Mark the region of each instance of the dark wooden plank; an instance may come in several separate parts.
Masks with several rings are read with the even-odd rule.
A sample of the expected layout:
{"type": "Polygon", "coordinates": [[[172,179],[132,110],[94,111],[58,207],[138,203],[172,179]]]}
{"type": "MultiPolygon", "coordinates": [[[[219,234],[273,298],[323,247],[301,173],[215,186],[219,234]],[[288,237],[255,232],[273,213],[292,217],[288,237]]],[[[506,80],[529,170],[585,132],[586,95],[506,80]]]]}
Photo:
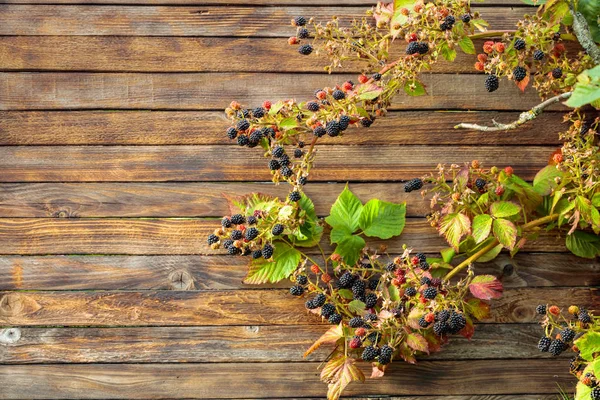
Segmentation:
{"type": "MultiPolygon", "coordinates": [[[[219,224],[217,220],[190,219],[117,219],[110,218],[94,219],[71,219],[59,218],[55,219],[3,218],[0,222],[0,240],[2,244],[1,253],[7,255],[92,254],[155,255],[216,254],[224,251],[211,251],[206,244],[205,239],[219,224]]],[[[398,238],[385,241],[368,239],[366,243],[375,248],[384,244],[392,254],[401,252],[404,242],[410,246],[418,246],[418,251],[429,252],[437,252],[448,245],[424,219],[409,219],[402,235],[398,238]]],[[[555,233],[541,233],[539,239],[526,245],[527,251],[565,252],[564,239],[557,237],[555,233]]],[[[328,235],[324,235],[321,244],[328,251],[332,250],[329,241],[328,235]]],[[[318,253],[318,249],[307,249],[312,253],[318,253]]]]}
{"type": "MultiPolygon", "coordinates": [[[[84,4],[101,5],[105,4],[112,5],[122,4],[127,5],[198,5],[199,0],[99,0],[0,0],[0,4],[74,4],[79,5],[84,4]]],[[[328,6],[331,4],[330,0],[231,0],[202,0],[202,4],[207,5],[250,5],[273,6],[277,5],[284,6],[294,5],[309,6],[328,6]]],[[[485,0],[485,3],[478,3],[477,6],[481,7],[501,5],[524,6],[523,2],[519,0],[485,0]]],[[[344,4],[350,6],[362,5],[368,8],[374,5],[375,0],[345,0],[344,4]]],[[[389,2],[385,0],[382,2],[389,2]]]]}
{"type": "MultiPolygon", "coordinates": [[[[311,16],[317,15],[319,20],[326,21],[337,15],[343,25],[349,25],[353,19],[362,18],[369,7],[359,6],[331,7],[319,7],[277,6],[263,7],[202,5],[193,7],[127,6],[112,6],[78,5],[57,7],[52,5],[1,5],[0,10],[0,35],[82,35],[97,36],[101,35],[118,36],[223,36],[288,37],[295,34],[295,30],[290,24],[290,20],[299,15],[311,16]]],[[[525,13],[532,12],[530,7],[509,7],[483,8],[473,7],[473,11],[479,11],[495,30],[515,29],[515,24],[525,13]]]]}
{"type": "MultiPolygon", "coordinates": [[[[0,261],[0,270],[4,278],[0,283],[0,290],[226,290],[248,288],[251,286],[241,284],[247,270],[247,259],[225,256],[33,256],[1,256],[0,261]]],[[[510,288],[526,287],[579,286],[600,286],[600,269],[597,261],[584,259],[567,254],[531,253],[520,253],[511,259],[508,254],[503,254],[491,262],[477,265],[475,270],[480,274],[492,274],[500,277],[505,287],[510,288]]],[[[286,280],[276,285],[270,284],[261,287],[273,287],[286,288],[290,286],[290,282],[286,280]]]]}
{"type": "MultiPolygon", "coordinates": [[[[29,146],[25,147],[0,147],[0,182],[119,182],[133,181],[142,182],[175,181],[271,181],[271,175],[267,166],[268,162],[257,149],[242,148],[227,146],[92,146],[48,147],[29,146]]],[[[476,159],[484,165],[503,167],[510,164],[517,174],[525,179],[532,179],[539,170],[545,166],[554,148],[545,146],[514,147],[507,152],[505,148],[494,146],[457,146],[450,148],[446,146],[357,146],[339,145],[323,147],[315,160],[315,167],[310,177],[310,181],[396,181],[409,179],[432,172],[437,164],[460,164],[476,159]]],[[[347,136],[359,131],[349,131],[347,136]]]]}
{"type": "MultiPolygon", "coordinates": [[[[310,325],[319,321],[320,317],[308,315],[301,300],[292,296],[285,289],[253,290],[219,291],[157,291],[135,292],[120,291],[66,292],[0,292],[0,324],[19,326],[137,326],[158,325],[162,326],[233,325],[310,325]]],[[[502,298],[493,302],[488,322],[501,323],[530,323],[535,321],[535,307],[539,304],[552,303],[564,307],[573,304],[582,304],[593,310],[600,306],[597,288],[523,288],[505,290],[502,298]]]]}
{"type": "MultiPolygon", "coordinates": [[[[127,363],[230,362],[281,362],[324,361],[331,351],[326,345],[305,359],[302,354],[325,332],[325,326],[251,326],[217,327],[88,328],[8,328],[0,331],[0,362],[4,364],[61,363],[127,363]]],[[[479,324],[473,337],[470,341],[460,336],[454,337],[442,351],[423,358],[429,360],[501,359],[548,358],[547,354],[542,353],[536,348],[543,329],[535,324],[502,325],[492,324],[479,324]]],[[[569,353],[564,353],[564,357],[570,357],[569,353]]]]}
{"type": "MultiPolygon", "coordinates": [[[[308,99],[312,97],[316,88],[331,86],[349,79],[356,79],[356,75],[296,74],[226,73],[64,73],[0,72],[0,110],[98,109],[207,110],[224,109],[233,99],[248,105],[259,105],[266,99],[308,99]]],[[[539,103],[539,98],[531,87],[523,93],[512,83],[503,83],[498,91],[491,94],[484,92],[484,75],[472,75],[428,74],[422,78],[429,90],[428,95],[413,97],[399,95],[391,108],[408,110],[429,109],[505,110],[526,110],[539,103]]]]}
{"type": "MultiPolygon", "coordinates": [[[[323,396],[327,387],[318,380],[318,363],[301,363],[291,365],[287,363],[246,363],[233,366],[229,364],[149,364],[131,365],[113,364],[69,365],[20,365],[0,366],[0,384],[4,389],[4,399],[96,399],[196,398],[283,398],[300,394],[304,396],[323,396]]],[[[537,393],[556,394],[558,385],[570,388],[575,380],[569,374],[564,360],[522,360],[516,369],[514,360],[498,360],[492,363],[485,360],[469,361],[430,361],[412,365],[396,362],[383,379],[370,379],[364,384],[352,384],[345,390],[346,395],[377,393],[381,395],[418,394],[425,395],[497,394],[530,394],[537,393]]]]}
{"type": "MultiPolygon", "coordinates": [[[[229,124],[223,112],[163,111],[75,111],[67,112],[23,111],[0,112],[0,145],[185,145],[200,145],[233,144],[224,133],[229,124]]],[[[470,112],[392,111],[384,118],[377,120],[368,131],[344,136],[343,144],[378,145],[418,145],[422,144],[481,145],[522,145],[559,144],[558,133],[566,127],[562,122],[564,114],[557,112],[546,113],[539,117],[536,124],[527,124],[518,130],[485,133],[467,130],[457,130],[453,127],[460,122],[488,124],[493,120],[508,122],[518,119],[518,112],[470,112]],[[545,129],[539,130],[539,124],[543,124],[545,129]],[[428,123],[433,119],[435,124],[428,123]]],[[[341,140],[327,137],[321,138],[323,144],[336,144],[341,140]]]]}

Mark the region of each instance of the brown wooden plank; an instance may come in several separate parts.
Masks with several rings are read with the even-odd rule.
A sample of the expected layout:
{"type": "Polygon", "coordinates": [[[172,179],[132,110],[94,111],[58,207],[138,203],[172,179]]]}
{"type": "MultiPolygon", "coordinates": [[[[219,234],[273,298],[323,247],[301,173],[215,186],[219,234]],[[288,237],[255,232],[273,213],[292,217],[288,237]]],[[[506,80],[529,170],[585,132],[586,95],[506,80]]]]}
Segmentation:
{"type": "MultiPolygon", "coordinates": [[[[130,5],[197,5],[199,0],[94,0],[0,0],[0,4],[75,4],[79,5],[84,4],[104,4],[115,5],[119,4],[130,5]]],[[[291,5],[314,6],[327,6],[331,4],[330,0],[249,0],[203,0],[201,4],[210,5],[255,5],[272,6],[276,5],[287,6],[291,5]]],[[[524,6],[523,2],[519,0],[485,0],[485,3],[478,3],[477,6],[481,7],[501,5],[524,6]]],[[[373,6],[375,0],[345,0],[344,5],[361,5],[367,8],[373,6]]],[[[382,1],[387,3],[387,0],[382,1]]]]}
{"type": "MultiPolygon", "coordinates": [[[[156,291],[134,292],[121,291],[65,292],[0,292],[0,323],[4,325],[25,326],[136,326],[159,325],[163,326],[232,325],[310,325],[319,321],[320,317],[307,314],[302,300],[291,296],[286,289],[218,291],[156,291]]],[[[502,298],[493,302],[488,322],[501,323],[535,323],[535,307],[539,304],[551,303],[564,307],[574,304],[584,305],[593,310],[600,306],[600,296],[597,288],[521,288],[505,290],[502,298]]]]}
{"type": "MultiPolygon", "coordinates": [[[[324,333],[326,328],[320,325],[308,326],[251,326],[217,327],[85,328],[12,328],[0,329],[0,362],[4,364],[59,363],[166,363],[189,362],[281,362],[324,361],[331,351],[326,345],[305,359],[302,354],[324,333]]],[[[423,360],[505,359],[534,358],[548,358],[547,354],[541,353],[536,346],[544,330],[536,324],[501,325],[493,324],[479,324],[471,341],[460,336],[454,337],[442,351],[423,358],[423,360]]],[[[563,357],[572,357],[567,352],[563,357]]]]}
{"type": "MultiPolygon", "coordinates": [[[[318,15],[319,20],[326,21],[337,15],[343,25],[349,25],[353,19],[362,18],[369,7],[359,6],[331,7],[319,7],[277,6],[263,7],[202,5],[193,7],[127,6],[112,6],[78,5],[57,7],[52,5],[0,5],[0,35],[82,35],[97,36],[101,35],[118,36],[224,36],[287,37],[294,35],[296,30],[290,25],[290,20],[299,15],[311,16],[318,15]]],[[[495,30],[514,29],[517,21],[532,10],[528,7],[507,7],[483,8],[473,7],[473,11],[479,11],[495,30]]]]}
{"type": "MultiPolygon", "coordinates": [[[[23,256],[1,256],[0,261],[0,271],[4,278],[0,283],[0,290],[226,290],[250,288],[242,283],[247,271],[247,259],[224,256],[23,256]]],[[[567,254],[531,253],[520,253],[511,259],[508,254],[503,254],[491,262],[477,265],[475,270],[480,274],[491,274],[499,276],[506,288],[530,287],[577,286],[600,286],[600,272],[597,261],[584,259],[567,254]]],[[[291,284],[287,279],[275,285],[269,284],[260,287],[288,288],[291,284]]]]}
{"type": "MultiPolygon", "coordinates": [[[[97,254],[149,255],[198,254],[223,254],[223,250],[213,251],[206,246],[206,238],[219,224],[217,220],[190,219],[115,219],[111,218],[93,219],[43,219],[23,218],[19,219],[3,218],[0,222],[1,255],[97,254]]],[[[410,246],[418,246],[418,251],[429,252],[437,252],[448,245],[424,219],[409,219],[401,237],[385,241],[368,239],[366,243],[375,248],[385,244],[392,255],[401,252],[404,242],[410,246]]],[[[557,237],[555,233],[541,233],[539,239],[526,245],[527,251],[565,252],[564,239],[557,237]]],[[[327,251],[331,250],[328,235],[324,235],[321,244],[327,251]]],[[[318,249],[308,249],[310,253],[318,249]]]]}
{"type": "MultiPolygon", "coordinates": [[[[248,105],[259,105],[266,99],[276,100],[293,98],[308,99],[312,97],[316,88],[336,85],[348,79],[356,79],[356,75],[296,74],[233,73],[62,73],[6,72],[0,74],[0,110],[98,109],[207,110],[224,109],[233,99],[248,105]]],[[[468,75],[429,74],[422,77],[429,90],[427,95],[416,97],[399,95],[394,103],[393,109],[417,110],[422,109],[517,110],[529,109],[540,101],[534,90],[530,88],[523,93],[513,84],[504,81],[499,90],[491,94],[484,91],[484,75],[468,75]]]]}
{"type": "MultiPolygon", "coordinates": [[[[267,166],[268,162],[257,149],[242,148],[229,146],[92,146],[48,147],[29,146],[25,147],[0,147],[0,182],[123,182],[129,181],[146,182],[169,181],[271,181],[271,174],[267,166]]],[[[475,159],[487,166],[497,165],[501,167],[511,165],[519,176],[531,180],[540,169],[547,165],[547,159],[555,148],[544,146],[513,147],[507,153],[506,148],[494,146],[402,146],[356,146],[341,145],[323,147],[315,160],[315,167],[310,177],[310,181],[395,181],[409,179],[432,172],[437,164],[462,164],[475,159]]]]}
{"type": "MultiPolygon", "coordinates": [[[[68,112],[24,111],[0,112],[0,145],[184,145],[235,144],[223,134],[229,125],[222,112],[166,111],[72,111],[68,112]]],[[[564,114],[557,112],[546,113],[539,117],[536,124],[527,124],[517,130],[502,132],[491,132],[484,134],[474,131],[453,129],[458,122],[490,124],[492,120],[508,122],[518,119],[518,112],[470,112],[392,111],[384,118],[378,119],[368,131],[344,136],[343,144],[378,145],[418,145],[422,144],[481,145],[524,145],[559,144],[558,133],[566,127],[562,122],[564,114]],[[539,130],[539,124],[543,124],[545,129],[539,130]],[[429,124],[429,120],[435,120],[435,124],[429,124]]],[[[321,138],[323,144],[336,144],[341,140],[327,137],[321,138]]]]}
{"type": "MultiPolygon", "coordinates": [[[[318,380],[318,363],[262,363],[258,364],[246,363],[233,366],[229,364],[158,364],[123,365],[119,364],[63,365],[20,365],[0,366],[0,384],[4,389],[4,399],[92,399],[153,398],[262,398],[296,396],[299,392],[303,396],[323,396],[327,387],[318,380]]],[[[557,394],[557,385],[570,388],[575,380],[569,374],[564,360],[522,360],[516,369],[514,360],[498,360],[492,363],[485,360],[469,361],[430,361],[412,365],[396,362],[383,379],[369,379],[365,384],[352,384],[345,391],[346,395],[373,393],[380,395],[418,394],[427,395],[498,394],[531,394],[536,393],[557,394]]]]}

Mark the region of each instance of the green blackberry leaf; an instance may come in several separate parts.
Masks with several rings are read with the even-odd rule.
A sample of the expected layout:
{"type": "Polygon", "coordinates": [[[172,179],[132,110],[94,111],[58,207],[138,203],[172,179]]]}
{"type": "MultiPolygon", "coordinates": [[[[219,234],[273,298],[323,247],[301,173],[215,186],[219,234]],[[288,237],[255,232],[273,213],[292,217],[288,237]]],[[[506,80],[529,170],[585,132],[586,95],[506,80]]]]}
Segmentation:
{"type": "Polygon", "coordinates": [[[383,201],[376,199],[372,199],[363,207],[359,219],[359,226],[363,231],[366,236],[373,237],[377,237],[383,239],[388,239],[394,236],[400,235],[405,225],[406,209],[406,203],[398,204],[383,201]]]}
{"type": "Polygon", "coordinates": [[[283,242],[276,242],[273,244],[274,248],[273,261],[262,259],[253,260],[250,262],[248,274],[244,281],[247,284],[252,284],[275,283],[287,278],[296,270],[301,258],[301,253],[294,248],[283,242]]]}

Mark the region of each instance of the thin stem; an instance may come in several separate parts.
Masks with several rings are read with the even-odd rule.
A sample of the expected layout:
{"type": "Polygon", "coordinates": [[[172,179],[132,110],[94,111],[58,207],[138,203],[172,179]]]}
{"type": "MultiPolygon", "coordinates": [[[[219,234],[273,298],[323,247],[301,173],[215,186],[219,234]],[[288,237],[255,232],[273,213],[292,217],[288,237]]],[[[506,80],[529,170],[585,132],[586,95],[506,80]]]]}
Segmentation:
{"type": "Polygon", "coordinates": [[[563,100],[568,99],[572,94],[572,92],[566,92],[551,98],[537,105],[530,110],[522,113],[519,117],[519,119],[508,124],[503,124],[492,120],[493,126],[486,126],[475,124],[465,123],[461,123],[455,126],[455,129],[469,129],[487,132],[504,131],[513,130],[526,123],[535,119],[548,107],[563,100]]]}

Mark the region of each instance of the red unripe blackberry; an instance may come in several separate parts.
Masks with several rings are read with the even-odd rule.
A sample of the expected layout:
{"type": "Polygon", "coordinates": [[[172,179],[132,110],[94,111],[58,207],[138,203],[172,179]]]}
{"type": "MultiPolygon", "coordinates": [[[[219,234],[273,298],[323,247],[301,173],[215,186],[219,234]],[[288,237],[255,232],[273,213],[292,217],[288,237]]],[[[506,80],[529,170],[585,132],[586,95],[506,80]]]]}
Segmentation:
{"type": "Polygon", "coordinates": [[[290,288],[290,294],[294,295],[295,296],[300,296],[304,293],[304,289],[303,287],[299,285],[295,285],[290,288]]]}
{"type": "Polygon", "coordinates": [[[265,100],[262,105],[266,110],[270,110],[270,109],[272,105],[271,101],[265,100]]]}
{"type": "Polygon", "coordinates": [[[298,191],[294,191],[290,193],[288,197],[290,201],[295,202],[299,201],[301,199],[301,195],[298,191]]]}
{"type": "Polygon", "coordinates": [[[304,28],[302,28],[298,30],[297,37],[301,39],[305,39],[309,37],[309,33],[308,29],[304,28]]]}
{"type": "Polygon", "coordinates": [[[411,192],[416,190],[420,190],[423,186],[423,182],[420,178],[416,178],[408,181],[404,186],[405,193],[406,192],[411,192]]]}
{"type": "Polygon", "coordinates": [[[322,90],[318,90],[315,94],[316,98],[320,100],[325,100],[327,95],[327,93],[326,92],[322,90]]]}
{"type": "Polygon", "coordinates": [[[331,315],[328,320],[329,323],[335,325],[339,324],[342,320],[342,316],[340,314],[336,313],[332,315],[331,315]]]}
{"type": "Polygon", "coordinates": [[[335,313],[336,309],[336,308],[333,304],[329,303],[325,304],[324,304],[321,309],[321,316],[325,318],[328,318],[335,313]]]}
{"type": "Polygon", "coordinates": [[[281,235],[283,232],[285,228],[284,229],[284,225],[280,224],[277,224],[273,226],[272,231],[271,233],[275,236],[281,235]]]}
{"type": "Polygon", "coordinates": [[[345,91],[351,91],[353,88],[353,84],[350,82],[346,82],[342,85],[342,89],[345,91]]]}
{"type": "Polygon", "coordinates": [[[364,322],[362,318],[357,316],[357,317],[352,318],[348,323],[350,327],[355,328],[362,327],[364,324],[364,322]]]}
{"type": "Polygon", "coordinates": [[[549,348],[551,344],[551,339],[547,337],[542,337],[538,343],[537,348],[542,352],[548,352],[549,348]]]}
{"type": "Polygon", "coordinates": [[[291,45],[295,45],[299,43],[299,39],[297,37],[293,36],[289,38],[288,39],[288,44],[291,45]]]}
{"type": "Polygon", "coordinates": [[[430,300],[434,300],[438,293],[437,289],[433,287],[427,287],[423,292],[423,297],[430,300]]]}
{"type": "Polygon", "coordinates": [[[309,55],[312,53],[313,49],[312,45],[308,44],[306,44],[299,47],[298,52],[303,55],[309,55]]]}
{"type": "Polygon", "coordinates": [[[262,250],[262,252],[263,258],[267,259],[271,258],[274,252],[274,250],[273,246],[269,244],[265,244],[265,245],[262,250]]]}
{"type": "Polygon", "coordinates": [[[418,37],[416,33],[411,33],[407,35],[406,36],[405,38],[408,43],[417,41],[418,39],[418,37]]]}
{"type": "Polygon", "coordinates": [[[523,80],[527,75],[527,71],[524,67],[518,66],[513,70],[513,77],[516,82],[519,82],[523,80]]]}
{"type": "Polygon", "coordinates": [[[369,78],[365,75],[363,74],[358,77],[358,79],[359,83],[363,84],[367,82],[369,78]]]}
{"type": "Polygon", "coordinates": [[[361,356],[361,358],[365,361],[372,361],[379,355],[379,351],[380,350],[375,347],[370,345],[370,346],[365,347],[361,356]]]}
{"type": "Polygon", "coordinates": [[[356,336],[354,338],[353,337],[349,343],[349,347],[353,349],[360,348],[362,344],[361,338],[356,336]]]}
{"type": "Polygon", "coordinates": [[[320,107],[318,103],[314,101],[311,101],[306,104],[307,109],[310,111],[315,112],[319,111],[320,107]]]}
{"type": "Polygon", "coordinates": [[[497,76],[493,74],[491,74],[486,77],[485,83],[485,87],[487,91],[491,93],[492,92],[496,91],[499,87],[499,80],[497,76]]]}
{"type": "Polygon", "coordinates": [[[559,307],[555,305],[553,305],[548,308],[548,312],[553,315],[558,316],[560,313],[561,312],[559,307]]]}
{"type": "Polygon", "coordinates": [[[213,234],[209,235],[207,241],[209,246],[210,245],[211,245],[218,242],[219,241],[219,237],[213,234]]]}
{"type": "Polygon", "coordinates": [[[557,68],[559,67],[556,68],[552,70],[552,74],[553,78],[557,79],[561,78],[563,73],[561,68],[557,68]]]}
{"type": "Polygon", "coordinates": [[[339,101],[344,99],[346,95],[345,94],[342,90],[334,90],[332,94],[332,96],[334,99],[339,101]]]}

